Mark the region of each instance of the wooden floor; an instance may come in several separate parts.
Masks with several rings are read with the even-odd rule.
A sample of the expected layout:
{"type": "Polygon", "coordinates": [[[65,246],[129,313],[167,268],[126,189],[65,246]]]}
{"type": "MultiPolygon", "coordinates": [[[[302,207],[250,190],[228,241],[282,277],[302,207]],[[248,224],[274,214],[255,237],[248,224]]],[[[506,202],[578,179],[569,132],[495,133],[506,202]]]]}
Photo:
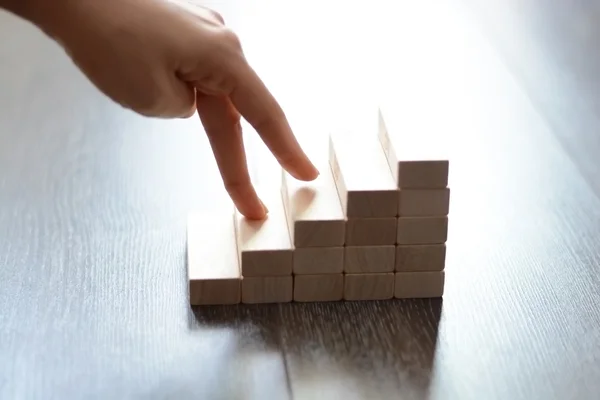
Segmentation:
{"type": "MultiPolygon", "coordinates": [[[[281,101],[302,142],[317,147],[330,129],[368,123],[367,113],[378,99],[396,107],[410,132],[435,132],[451,160],[450,183],[452,190],[445,299],[428,300],[189,308],[185,262],[187,212],[216,204],[223,196],[216,167],[198,119],[163,121],[143,118],[117,107],[87,82],[60,49],[32,27],[6,14],[0,14],[0,399],[6,399],[478,399],[596,399],[600,388],[600,147],[600,61],[598,27],[600,6],[587,2],[501,1],[375,1],[368,7],[339,1],[291,3],[268,0],[210,2],[240,34],[249,58],[281,101]]],[[[248,131],[254,180],[265,180],[271,164],[262,144],[248,131]]]]}

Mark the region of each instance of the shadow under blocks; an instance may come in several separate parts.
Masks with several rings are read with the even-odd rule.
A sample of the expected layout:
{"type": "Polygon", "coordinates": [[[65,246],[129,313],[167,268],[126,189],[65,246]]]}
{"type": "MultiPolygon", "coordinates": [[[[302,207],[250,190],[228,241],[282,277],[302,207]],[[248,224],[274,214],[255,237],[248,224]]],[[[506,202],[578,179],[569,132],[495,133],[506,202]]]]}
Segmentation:
{"type": "Polygon", "coordinates": [[[425,398],[429,392],[434,364],[442,305],[442,299],[408,299],[359,302],[291,304],[281,307],[282,316],[280,330],[282,347],[284,351],[292,394],[299,398],[323,398],[324,393],[335,394],[334,398],[397,398],[398,393],[403,393],[408,398],[425,398]]]}
{"type": "Polygon", "coordinates": [[[429,395],[435,361],[439,327],[443,303],[442,298],[373,301],[319,302],[260,305],[215,306],[193,307],[195,332],[211,332],[222,337],[229,335],[228,345],[231,365],[236,365],[235,379],[242,383],[256,378],[254,371],[258,369],[269,375],[268,396],[277,395],[280,399],[299,398],[321,399],[329,396],[355,398],[395,398],[400,391],[408,398],[425,398],[429,395]]]}

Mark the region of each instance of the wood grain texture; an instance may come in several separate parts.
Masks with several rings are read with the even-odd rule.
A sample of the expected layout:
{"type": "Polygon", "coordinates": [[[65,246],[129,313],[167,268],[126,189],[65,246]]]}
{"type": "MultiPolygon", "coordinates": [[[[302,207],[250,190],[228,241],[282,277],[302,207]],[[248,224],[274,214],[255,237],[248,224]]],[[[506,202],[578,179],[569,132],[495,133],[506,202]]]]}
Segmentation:
{"type": "Polygon", "coordinates": [[[400,272],[440,271],[444,270],[446,260],[447,244],[426,244],[424,245],[397,245],[395,248],[395,271],[400,272]]]}
{"type": "Polygon", "coordinates": [[[350,274],[346,273],[344,279],[344,299],[350,301],[371,300],[384,300],[394,298],[394,289],[395,277],[394,273],[368,273],[350,274]]]}
{"type": "Polygon", "coordinates": [[[331,274],[342,273],[344,266],[344,247],[310,247],[308,248],[298,248],[294,249],[293,262],[293,273],[297,275],[308,274],[331,274]]]}
{"type": "Polygon", "coordinates": [[[397,218],[353,218],[346,221],[346,231],[345,246],[365,246],[392,245],[396,243],[398,237],[397,218]]]}
{"type": "Polygon", "coordinates": [[[340,273],[336,274],[301,275],[294,276],[294,302],[311,302],[340,301],[343,299],[344,289],[344,274],[340,273]]]}
{"type": "Polygon", "coordinates": [[[427,271],[423,272],[398,272],[395,274],[394,297],[400,299],[433,298],[442,297],[444,293],[445,281],[445,271],[427,271]]]}
{"type": "Polygon", "coordinates": [[[344,272],[349,273],[374,273],[393,272],[395,268],[396,246],[392,245],[387,245],[383,246],[346,246],[344,250],[344,272]]]}
{"type": "Polygon", "coordinates": [[[450,188],[444,188],[442,189],[401,189],[398,194],[399,200],[399,208],[398,213],[399,217],[416,217],[439,216],[445,216],[449,214],[450,204],[450,188]]]}
{"type": "Polygon", "coordinates": [[[448,238],[449,224],[449,216],[436,216],[434,217],[401,217],[397,219],[397,236],[396,243],[400,245],[433,244],[441,244],[446,242],[448,238]]]}
{"type": "Polygon", "coordinates": [[[437,379],[433,373],[439,352],[438,327],[442,312],[442,302],[438,298],[433,300],[353,302],[310,304],[291,304],[281,309],[281,319],[290,322],[281,328],[282,344],[286,350],[291,391],[297,399],[329,400],[335,398],[362,399],[377,399],[394,398],[394,394],[401,394],[402,398],[413,399],[427,398],[431,387],[437,379]],[[312,321],[309,326],[299,321],[312,321]]]}
{"type": "Polygon", "coordinates": [[[241,302],[245,304],[257,304],[284,303],[292,301],[293,297],[293,277],[291,276],[276,276],[254,277],[243,277],[242,284],[241,302]]]}
{"type": "MultiPolygon", "coordinates": [[[[189,330],[189,342],[196,342],[199,347],[195,357],[187,366],[179,366],[182,370],[179,374],[184,374],[184,368],[192,368],[197,375],[188,373],[188,378],[182,382],[180,378],[171,378],[176,382],[165,389],[165,397],[191,399],[197,398],[210,399],[275,399],[292,400],[285,363],[277,327],[281,320],[279,305],[261,304],[256,305],[221,306],[201,307],[194,309],[189,330]]],[[[151,388],[141,392],[151,398],[162,397],[157,389],[151,388]]],[[[176,370],[175,364],[171,369],[176,370]]]]}
{"type": "MultiPolygon", "coordinates": [[[[368,7],[349,7],[346,2],[220,1],[203,3],[216,8],[242,37],[247,57],[279,99],[298,135],[319,139],[370,104],[369,85],[379,80],[408,124],[450,140],[452,205],[444,299],[188,308],[185,257],[188,212],[222,203],[220,178],[198,119],[167,121],[140,118],[101,97],[59,49],[30,26],[0,13],[0,226],[0,398],[13,399],[284,399],[446,399],[532,400],[597,399],[600,377],[599,282],[600,202],[596,194],[597,166],[590,140],[599,126],[579,116],[577,104],[598,91],[582,92],[585,83],[568,91],[546,76],[527,94],[469,22],[456,14],[458,3],[373,1],[368,7]],[[550,125],[530,102],[534,95],[565,105],[563,125],[550,125]],[[567,153],[554,135],[559,127],[572,146],[567,153]],[[553,88],[553,95],[536,89],[553,88]]],[[[591,66],[598,52],[542,13],[531,13],[586,50],[568,60],[591,66]]],[[[593,7],[592,3],[526,3],[566,11],[593,7]]],[[[545,58],[537,64],[555,69],[554,58],[545,58]]],[[[570,69],[584,81],[593,75],[570,69]]],[[[495,2],[499,19],[505,3],[495,2]]],[[[261,141],[246,140],[248,149],[261,141]]]]}

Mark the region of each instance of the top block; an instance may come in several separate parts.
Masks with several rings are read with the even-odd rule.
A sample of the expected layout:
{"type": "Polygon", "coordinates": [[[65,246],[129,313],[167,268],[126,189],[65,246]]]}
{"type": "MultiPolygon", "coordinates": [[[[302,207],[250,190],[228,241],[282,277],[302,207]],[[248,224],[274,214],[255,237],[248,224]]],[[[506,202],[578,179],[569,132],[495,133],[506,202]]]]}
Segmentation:
{"type": "Polygon", "coordinates": [[[398,191],[381,145],[375,135],[361,134],[354,132],[330,134],[329,149],[329,162],[343,211],[347,218],[375,218],[396,217],[398,213],[398,191]]]}
{"type": "Polygon", "coordinates": [[[379,125],[379,139],[392,174],[398,189],[436,189],[448,187],[449,167],[449,160],[436,154],[437,146],[434,138],[429,138],[419,132],[410,132],[403,139],[397,129],[390,128],[389,118],[380,108],[378,113],[379,125]]]}

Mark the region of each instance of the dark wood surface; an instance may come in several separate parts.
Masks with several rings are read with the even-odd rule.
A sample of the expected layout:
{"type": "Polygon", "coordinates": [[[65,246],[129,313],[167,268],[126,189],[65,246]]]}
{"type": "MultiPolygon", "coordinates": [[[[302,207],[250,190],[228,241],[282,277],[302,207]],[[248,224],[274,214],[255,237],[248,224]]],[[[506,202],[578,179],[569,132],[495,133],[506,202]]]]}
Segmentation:
{"type": "MultiPolygon", "coordinates": [[[[58,47],[32,27],[6,14],[0,14],[0,399],[596,399],[600,389],[599,278],[600,252],[600,167],[595,163],[600,95],[590,89],[600,79],[593,71],[598,59],[594,42],[564,31],[574,26],[568,15],[592,15],[593,5],[528,2],[529,11],[517,18],[517,2],[494,2],[496,20],[477,3],[466,1],[474,13],[466,12],[458,2],[373,2],[371,6],[345,6],[339,1],[290,4],[268,0],[211,2],[240,33],[249,56],[283,104],[302,141],[318,147],[331,127],[364,122],[362,116],[379,98],[396,109],[412,138],[436,134],[433,144],[450,154],[452,198],[445,297],[432,300],[190,308],[187,302],[185,218],[190,210],[211,206],[222,198],[221,183],[198,119],[162,121],[139,117],[114,105],[85,80],[58,47]],[[521,28],[520,41],[511,43],[512,27],[521,28]],[[551,75],[564,78],[562,85],[549,83],[551,75]],[[524,55],[525,44],[539,51],[524,55]]],[[[249,133],[255,180],[264,179],[263,147],[249,133]]]]}

